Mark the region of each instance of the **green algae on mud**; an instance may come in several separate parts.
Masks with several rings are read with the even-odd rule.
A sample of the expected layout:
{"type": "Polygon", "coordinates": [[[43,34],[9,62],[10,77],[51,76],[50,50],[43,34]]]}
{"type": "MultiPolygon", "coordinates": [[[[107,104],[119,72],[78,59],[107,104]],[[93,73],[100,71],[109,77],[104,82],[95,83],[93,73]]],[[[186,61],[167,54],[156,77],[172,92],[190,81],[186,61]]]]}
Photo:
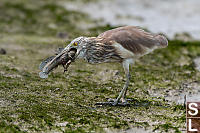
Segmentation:
{"type": "MultiPolygon", "coordinates": [[[[178,132],[184,129],[185,121],[185,110],[183,105],[178,105],[165,100],[165,96],[170,95],[170,91],[180,90],[183,83],[199,80],[199,73],[194,70],[192,59],[198,55],[199,47],[199,42],[189,42],[187,43],[179,41],[170,41],[168,48],[156,51],[153,53],[143,57],[134,64],[131,68],[131,72],[132,76],[128,94],[128,98],[133,100],[130,102],[136,106],[124,107],[97,107],[93,105],[97,102],[106,100],[109,98],[115,98],[120,90],[124,82],[120,77],[124,77],[123,71],[120,64],[110,64],[90,65],[82,61],[73,63],[67,74],[63,74],[60,68],[50,75],[48,79],[44,80],[39,78],[38,73],[38,65],[42,58],[52,53],[41,52],[48,48],[48,39],[41,37],[37,37],[37,43],[30,38],[29,34],[23,38],[14,37],[16,41],[10,41],[5,38],[0,42],[2,47],[6,41],[8,55],[0,55],[1,63],[0,62],[1,74],[0,78],[1,112],[1,130],[22,131],[36,132],[45,131],[72,131],[78,132],[97,131],[102,132],[105,128],[123,130],[133,127],[141,127],[165,132],[170,131],[178,132]],[[97,79],[102,78],[100,73],[105,72],[110,69],[120,71],[119,75],[111,75],[107,81],[102,82],[97,79]],[[181,57],[190,59],[183,65],[176,62],[181,57]],[[56,124],[66,122],[68,123],[63,127],[56,124]],[[23,52],[24,58],[18,51],[23,52]],[[18,46],[23,48],[19,49],[14,49],[18,46]],[[31,48],[32,52],[26,50],[31,48]],[[43,46],[44,40],[46,44],[43,46]],[[32,66],[28,67],[30,63],[32,66]]],[[[51,47],[47,50],[53,51],[57,46],[65,44],[59,39],[54,38],[54,43],[49,42],[51,47]]]]}
{"type": "Polygon", "coordinates": [[[67,36],[72,37],[77,34],[82,32],[76,27],[79,25],[77,25],[79,21],[90,23],[90,20],[87,15],[80,12],[72,11],[64,9],[64,8],[55,2],[51,0],[43,0],[35,2],[35,1],[28,0],[26,1],[22,0],[18,0],[12,1],[2,0],[0,6],[0,13],[1,11],[0,20],[1,20],[0,25],[0,29],[2,33],[17,34],[28,34],[32,35],[35,34],[44,36],[51,35],[55,35],[59,33],[60,32],[67,32],[67,36]]]}
{"type": "Polygon", "coordinates": [[[5,48],[8,54],[0,56],[0,132],[93,132],[106,132],[106,129],[114,129],[118,131],[125,131],[131,128],[138,127],[148,129],[152,131],[175,132],[181,132],[185,127],[185,109],[183,105],[176,104],[172,99],[166,100],[166,97],[175,97],[181,93],[186,91],[183,86],[188,83],[200,80],[200,73],[194,69],[193,58],[200,56],[200,42],[186,42],[175,40],[170,41],[167,48],[158,50],[141,58],[131,68],[131,82],[127,95],[133,105],[128,107],[112,107],[106,106],[98,107],[94,105],[96,102],[105,101],[110,98],[116,98],[124,83],[124,74],[121,65],[117,63],[93,65],[88,64],[82,61],[73,63],[70,67],[68,72],[64,74],[61,68],[50,74],[48,79],[40,79],[38,75],[39,70],[38,66],[42,59],[53,54],[56,48],[66,46],[72,38],[84,35],[95,36],[99,33],[114,28],[110,25],[100,26],[86,30],[80,30],[75,22],[80,21],[92,22],[86,15],[78,12],[67,11],[50,0],[37,2],[18,0],[11,2],[3,0],[0,6],[3,11],[0,19],[7,18],[0,22],[0,47],[5,48]],[[64,31],[70,34],[66,41],[56,36],[57,33],[64,31]],[[107,75],[106,80],[102,75],[107,75]]]}

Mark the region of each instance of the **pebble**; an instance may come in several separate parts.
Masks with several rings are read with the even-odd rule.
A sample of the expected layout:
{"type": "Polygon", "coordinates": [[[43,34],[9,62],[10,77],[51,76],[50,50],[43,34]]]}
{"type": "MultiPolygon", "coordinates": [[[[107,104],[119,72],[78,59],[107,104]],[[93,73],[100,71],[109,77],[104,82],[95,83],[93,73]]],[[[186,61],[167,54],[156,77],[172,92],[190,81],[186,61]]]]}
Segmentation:
{"type": "Polygon", "coordinates": [[[6,54],[6,50],[2,48],[0,50],[0,54],[5,55],[6,54]]]}
{"type": "Polygon", "coordinates": [[[68,34],[65,32],[58,32],[56,36],[63,39],[68,37],[68,34]]]}

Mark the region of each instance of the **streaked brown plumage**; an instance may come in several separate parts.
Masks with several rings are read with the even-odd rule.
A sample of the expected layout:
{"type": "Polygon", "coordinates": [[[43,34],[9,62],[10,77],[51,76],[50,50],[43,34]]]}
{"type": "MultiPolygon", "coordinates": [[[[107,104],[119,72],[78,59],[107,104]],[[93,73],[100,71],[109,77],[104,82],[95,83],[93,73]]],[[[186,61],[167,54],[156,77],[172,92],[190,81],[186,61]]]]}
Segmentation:
{"type": "Polygon", "coordinates": [[[143,55],[145,52],[145,48],[151,49],[152,48],[156,46],[161,47],[166,47],[168,44],[168,42],[165,37],[164,37],[160,35],[154,35],[143,30],[137,27],[131,26],[125,26],[127,27],[122,27],[107,31],[99,35],[98,38],[103,38],[102,43],[111,45],[115,43],[119,43],[120,44],[126,49],[132,52],[136,55],[138,54],[143,55]]]}
{"type": "Polygon", "coordinates": [[[120,27],[115,29],[109,30],[103,33],[96,37],[80,37],[75,39],[57,56],[54,58],[60,58],[61,55],[69,51],[73,48],[77,49],[76,56],[73,58],[82,58],[86,60],[88,62],[93,64],[95,63],[114,62],[118,62],[122,63],[126,76],[126,82],[124,86],[117,99],[111,104],[116,105],[118,104],[121,99],[123,105],[127,103],[125,99],[127,89],[129,82],[130,77],[129,66],[130,64],[134,63],[134,60],[156,49],[161,48],[167,47],[168,43],[167,39],[164,37],[165,36],[152,34],[134,26],[126,26],[124,27],[120,27]]]}

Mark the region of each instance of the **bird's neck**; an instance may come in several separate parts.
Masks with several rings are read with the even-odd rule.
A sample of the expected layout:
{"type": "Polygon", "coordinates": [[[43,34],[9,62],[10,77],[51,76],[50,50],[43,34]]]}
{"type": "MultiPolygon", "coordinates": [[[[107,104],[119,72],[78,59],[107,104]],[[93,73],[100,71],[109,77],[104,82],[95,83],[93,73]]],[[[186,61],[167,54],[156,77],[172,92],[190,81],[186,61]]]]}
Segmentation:
{"type": "Polygon", "coordinates": [[[98,37],[88,37],[84,39],[84,44],[83,42],[78,56],[76,57],[80,59],[83,58],[85,58],[85,55],[87,54],[85,54],[88,49],[88,46],[89,48],[91,44],[92,45],[98,42],[96,39],[98,37]]]}
{"type": "Polygon", "coordinates": [[[96,42],[97,41],[96,38],[98,37],[86,37],[88,38],[84,38],[86,39],[84,40],[86,45],[92,43],[96,42]]]}

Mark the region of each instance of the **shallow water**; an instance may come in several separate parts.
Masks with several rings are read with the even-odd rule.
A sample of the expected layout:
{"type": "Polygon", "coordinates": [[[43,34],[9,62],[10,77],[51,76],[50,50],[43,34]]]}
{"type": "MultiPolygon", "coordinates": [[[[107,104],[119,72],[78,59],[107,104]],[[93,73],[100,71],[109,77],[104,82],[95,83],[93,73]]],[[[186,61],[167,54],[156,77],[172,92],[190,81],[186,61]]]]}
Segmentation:
{"type": "Polygon", "coordinates": [[[94,19],[101,20],[105,24],[110,24],[114,26],[123,25],[135,25],[140,26],[146,28],[152,32],[157,33],[161,32],[165,34],[170,38],[174,38],[177,33],[189,33],[192,38],[200,40],[200,24],[199,26],[200,18],[200,1],[198,0],[140,0],[125,0],[127,1],[119,0],[99,0],[101,1],[96,1],[88,3],[72,2],[67,2],[64,6],[68,9],[82,11],[88,14],[94,19]]]}

